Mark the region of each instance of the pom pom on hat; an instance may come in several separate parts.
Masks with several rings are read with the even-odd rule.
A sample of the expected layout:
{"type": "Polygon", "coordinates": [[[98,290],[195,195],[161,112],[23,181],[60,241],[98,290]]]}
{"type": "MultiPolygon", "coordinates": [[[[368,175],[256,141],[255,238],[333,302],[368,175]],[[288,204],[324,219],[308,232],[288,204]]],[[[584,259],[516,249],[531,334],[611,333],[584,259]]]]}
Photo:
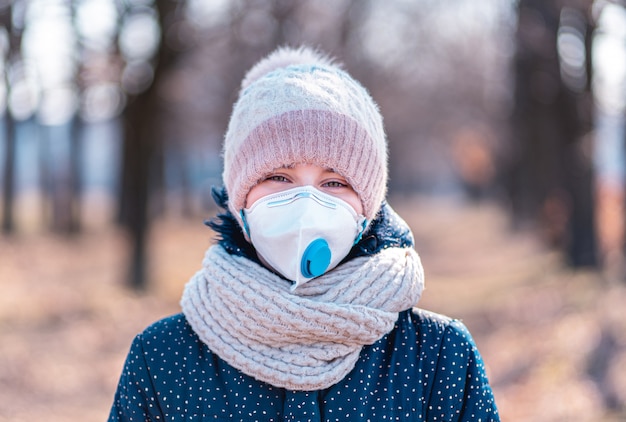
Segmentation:
{"type": "Polygon", "coordinates": [[[295,164],[312,164],[331,169],[346,178],[361,200],[366,218],[371,221],[379,210],[386,194],[387,174],[387,144],[381,115],[378,107],[364,87],[327,57],[309,48],[279,48],[252,67],[243,79],[238,101],[234,105],[223,146],[224,164],[223,180],[229,196],[229,208],[236,217],[244,207],[247,194],[264,176],[277,169],[295,164]]]}
{"type": "Polygon", "coordinates": [[[304,65],[309,64],[317,64],[329,66],[335,65],[330,58],[309,48],[301,47],[297,49],[286,47],[281,47],[276,50],[261,60],[250,69],[245,76],[241,84],[241,88],[245,89],[251,84],[265,75],[275,70],[292,65],[300,64],[304,65]]]}

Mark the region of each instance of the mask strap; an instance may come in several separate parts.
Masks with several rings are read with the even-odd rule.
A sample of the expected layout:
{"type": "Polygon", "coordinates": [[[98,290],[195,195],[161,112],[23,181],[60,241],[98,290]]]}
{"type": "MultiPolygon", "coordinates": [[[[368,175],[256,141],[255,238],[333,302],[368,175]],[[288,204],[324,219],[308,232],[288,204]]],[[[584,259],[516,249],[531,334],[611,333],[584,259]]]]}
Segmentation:
{"type": "Polygon", "coordinates": [[[240,212],[240,217],[243,223],[243,227],[246,235],[249,239],[250,237],[249,227],[243,209],[241,209],[240,212]]]}
{"type": "Polygon", "coordinates": [[[361,229],[355,240],[353,245],[356,245],[362,238],[364,232],[367,225],[367,219],[363,219],[362,226],[361,224],[361,229]]]}

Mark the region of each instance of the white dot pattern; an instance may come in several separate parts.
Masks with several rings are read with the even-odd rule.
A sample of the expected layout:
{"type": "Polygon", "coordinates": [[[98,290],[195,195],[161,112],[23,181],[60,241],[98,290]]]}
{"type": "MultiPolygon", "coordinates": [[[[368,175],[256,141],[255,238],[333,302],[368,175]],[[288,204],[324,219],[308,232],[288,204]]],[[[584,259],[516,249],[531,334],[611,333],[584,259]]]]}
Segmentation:
{"type": "Polygon", "coordinates": [[[355,368],[340,382],[327,389],[315,391],[295,391],[274,387],[241,373],[212,353],[193,331],[181,313],[157,322],[136,337],[127,358],[108,422],[124,421],[286,421],[500,421],[493,395],[485,374],[483,362],[470,334],[461,322],[415,308],[401,313],[394,329],[373,345],[364,347],[355,368]]]}

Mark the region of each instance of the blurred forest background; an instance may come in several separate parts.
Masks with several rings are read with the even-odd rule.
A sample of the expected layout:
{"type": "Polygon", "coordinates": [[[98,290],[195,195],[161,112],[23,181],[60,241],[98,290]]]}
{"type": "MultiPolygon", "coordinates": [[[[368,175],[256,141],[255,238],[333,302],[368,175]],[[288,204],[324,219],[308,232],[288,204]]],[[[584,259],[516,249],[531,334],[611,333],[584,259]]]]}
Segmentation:
{"type": "Polygon", "coordinates": [[[427,291],[420,306],[466,320],[488,365],[497,400],[505,421],[626,421],[625,211],[626,3],[622,0],[111,0],[0,0],[0,219],[0,421],[105,420],[131,337],[151,321],[178,310],[177,302],[186,280],[197,270],[213,235],[201,223],[215,213],[209,188],[221,185],[221,142],[243,73],[276,46],[310,44],[338,58],[371,92],[384,115],[390,153],[390,201],[412,227],[427,271],[427,291]]]}

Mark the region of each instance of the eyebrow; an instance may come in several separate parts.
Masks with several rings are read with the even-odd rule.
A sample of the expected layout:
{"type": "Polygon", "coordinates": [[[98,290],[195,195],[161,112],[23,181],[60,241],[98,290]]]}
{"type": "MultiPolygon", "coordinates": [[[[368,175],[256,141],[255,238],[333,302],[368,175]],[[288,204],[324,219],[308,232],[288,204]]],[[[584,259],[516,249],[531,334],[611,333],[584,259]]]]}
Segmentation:
{"type": "MultiPolygon", "coordinates": [[[[290,164],[279,167],[273,170],[266,175],[270,175],[281,170],[281,169],[292,170],[298,165],[300,164],[309,165],[314,165],[316,164],[308,163],[300,163],[296,164],[290,164]]],[[[323,172],[326,173],[332,173],[346,180],[348,180],[346,178],[334,169],[332,168],[323,168],[323,172]]]]}
{"type": "Polygon", "coordinates": [[[344,176],[335,170],[331,168],[325,169],[325,172],[336,174],[338,176],[344,179],[347,179],[344,176]]]}

